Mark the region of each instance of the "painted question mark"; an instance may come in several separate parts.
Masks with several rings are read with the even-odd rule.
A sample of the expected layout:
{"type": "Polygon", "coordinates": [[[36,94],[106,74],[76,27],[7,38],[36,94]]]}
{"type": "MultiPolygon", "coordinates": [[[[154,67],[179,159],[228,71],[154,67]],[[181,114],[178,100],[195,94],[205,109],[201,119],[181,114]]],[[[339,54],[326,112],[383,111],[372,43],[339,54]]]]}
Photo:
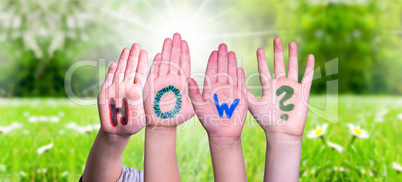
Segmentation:
{"type": "MultiPolygon", "coordinates": [[[[293,104],[284,105],[284,102],[293,96],[294,92],[294,89],[292,87],[288,86],[282,86],[276,91],[276,95],[278,96],[285,92],[285,93],[284,97],[280,100],[280,109],[283,111],[290,111],[294,109],[295,105],[293,104]]],[[[281,117],[281,119],[286,120],[288,120],[289,117],[288,114],[282,114],[281,117]]]]}

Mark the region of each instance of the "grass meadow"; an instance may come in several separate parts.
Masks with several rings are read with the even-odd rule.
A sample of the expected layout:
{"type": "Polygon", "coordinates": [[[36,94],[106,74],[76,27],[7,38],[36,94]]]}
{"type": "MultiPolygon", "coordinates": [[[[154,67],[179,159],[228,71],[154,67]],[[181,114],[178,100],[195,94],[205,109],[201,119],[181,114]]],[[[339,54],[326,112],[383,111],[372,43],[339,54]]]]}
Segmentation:
{"type": "MultiPolygon", "coordinates": [[[[402,150],[402,98],[386,96],[339,96],[339,122],[335,124],[328,122],[313,114],[309,114],[304,133],[300,175],[300,181],[402,181],[402,175],[396,164],[402,164],[401,154],[402,150]],[[358,125],[368,133],[368,138],[353,137],[348,126],[348,122],[358,125]],[[308,133],[325,123],[329,123],[324,135],[316,138],[307,138],[308,133]],[[339,147],[343,147],[341,151],[336,150],[323,142],[328,140],[339,147]]],[[[0,182],[17,181],[77,181],[82,174],[88,153],[97,134],[99,121],[96,105],[88,106],[79,106],[66,99],[0,99],[0,182]]],[[[193,118],[179,128],[177,138],[177,154],[182,181],[213,181],[213,172],[206,133],[197,119],[193,118]]],[[[258,126],[249,114],[242,136],[244,156],[249,181],[262,181],[264,174],[265,151],[266,143],[263,130],[258,126]]],[[[125,151],[123,162],[126,166],[143,170],[144,130],[130,138],[130,142],[125,151]]],[[[319,96],[313,96],[310,101],[312,105],[321,107],[325,106],[325,97],[319,96]]]]}

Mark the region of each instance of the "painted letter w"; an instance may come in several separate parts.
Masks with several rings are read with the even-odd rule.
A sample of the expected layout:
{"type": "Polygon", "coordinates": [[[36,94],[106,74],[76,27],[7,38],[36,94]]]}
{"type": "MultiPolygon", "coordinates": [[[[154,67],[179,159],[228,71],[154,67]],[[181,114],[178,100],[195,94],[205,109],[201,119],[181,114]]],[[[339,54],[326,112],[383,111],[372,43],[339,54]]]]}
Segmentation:
{"type": "Polygon", "coordinates": [[[236,108],[239,103],[240,99],[237,99],[232,103],[230,107],[225,103],[222,103],[222,105],[219,105],[219,101],[217,97],[217,96],[216,92],[213,97],[213,99],[215,103],[217,109],[220,117],[222,118],[223,117],[223,113],[225,110],[227,118],[230,119],[233,113],[235,108],[236,108]]]}

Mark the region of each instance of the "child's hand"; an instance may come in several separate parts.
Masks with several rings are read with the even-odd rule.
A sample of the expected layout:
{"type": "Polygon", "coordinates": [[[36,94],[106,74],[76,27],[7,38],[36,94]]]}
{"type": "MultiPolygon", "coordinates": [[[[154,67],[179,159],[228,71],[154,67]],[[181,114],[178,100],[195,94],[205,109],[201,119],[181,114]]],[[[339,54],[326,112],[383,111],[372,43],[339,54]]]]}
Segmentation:
{"type": "Polygon", "coordinates": [[[297,48],[294,42],[289,43],[289,54],[288,77],[286,77],[283,51],[281,39],[277,37],[274,41],[274,66],[275,78],[272,80],[262,48],[257,50],[258,67],[260,75],[260,79],[263,90],[262,98],[258,99],[249,91],[248,94],[250,112],[265,131],[267,140],[267,146],[264,181],[298,181],[302,143],[302,136],[308,111],[309,95],[314,69],[314,59],[313,55],[308,55],[304,76],[300,85],[298,82],[298,73],[297,48]]]}
{"type": "Polygon", "coordinates": [[[245,86],[245,78],[243,68],[237,68],[237,62],[235,52],[227,52],[227,47],[225,44],[221,44],[218,51],[213,51],[209,59],[204,82],[204,88],[202,94],[200,92],[197,84],[194,79],[190,78],[189,80],[190,88],[190,95],[198,117],[206,130],[210,138],[229,139],[240,140],[240,138],[244,123],[248,108],[248,103],[245,94],[247,90],[245,86]],[[228,107],[224,109],[226,103],[228,107]]]}
{"type": "Polygon", "coordinates": [[[180,177],[176,154],[176,132],[177,126],[191,118],[195,114],[192,105],[189,100],[188,93],[187,79],[191,73],[189,49],[186,41],[182,41],[180,34],[176,33],[173,37],[173,41],[169,38],[165,39],[161,54],[157,54],[153,62],[144,90],[144,101],[145,111],[147,115],[147,126],[145,132],[144,177],[145,181],[149,182],[158,181],[180,181],[180,177]]]}
{"type": "Polygon", "coordinates": [[[139,44],[133,44],[132,49],[125,48],[121,54],[118,64],[112,62],[98,97],[98,107],[101,123],[101,127],[95,140],[88,157],[84,173],[82,177],[82,181],[117,181],[122,172],[122,158],[123,152],[131,136],[141,130],[145,125],[145,121],[143,105],[142,90],[142,86],[145,82],[147,69],[147,55],[146,51],[140,49],[139,44]]]}
{"type": "Polygon", "coordinates": [[[145,111],[147,115],[147,124],[150,126],[177,126],[191,118],[195,114],[192,105],[189,100],[188,95],[187,79],[191,73],[190,58],[188,45],[186,41],[182,40],[179,33],[174,34],[173,41],[169,38],[165,39],[162,52],[157,54],[153,62],[144,90],[145,99],[144,100],[145,111]]]}
{"type": "Polygon", "coordinates": [[[198,117],[208,134],[215,181],[247,181],[244,160],[242,151],[241,134],[244,124],[248,108],[248,103],[245,94],[247,90],[245,86],[245,76],[242,68],[237,68],[237,62],[235,52],[227,52],[227,45],[221,44],[218,51],[213,51],[209,59],[206,72],[202,96],[199,90],[198,86],[194,79],[189,78],[190,90],[190,95],[198,117]]]}
{"type": "Polygon", "coordinates": [[[142,89],[146,79],[147,67],[148,62],[147,59],[147,54],[145,50],[140,50],[140,46],[137,44],[133,44],[131,50],[127,48],[123,49],[118,64],[112,63],[107,74],[106,78],[98,97],[98,107],[101,123],[101,129],[108,137],[122,137],[126,138],[140,131],[145,125],[145,121],[143,105],[142,89]]]}
{"type": "Polygon", "coordinates": [[[272,79],[268,68],[264,52],[261,48],[257,50],[258,69],[259,71],[261,84],[263,89],[262,97],[258,99],[249,91],[249,109],[253,116],[265,131],[268,138],[275,140],[275,139],[282,140],[294,139],[301,140],[308,111],[309,95],[314,69],[314,59],[313,55],[308,55],[305,73],[301,83],[298,83],[298,69],[297,50],[296,43],[292,42],[289,45],[289,57],[288,76],[286,77],[282,42],[278,36],[274,41],[274,66],[275,78],[272,79]],[[290,98],[286,99],[288,94],[290,98]]]}

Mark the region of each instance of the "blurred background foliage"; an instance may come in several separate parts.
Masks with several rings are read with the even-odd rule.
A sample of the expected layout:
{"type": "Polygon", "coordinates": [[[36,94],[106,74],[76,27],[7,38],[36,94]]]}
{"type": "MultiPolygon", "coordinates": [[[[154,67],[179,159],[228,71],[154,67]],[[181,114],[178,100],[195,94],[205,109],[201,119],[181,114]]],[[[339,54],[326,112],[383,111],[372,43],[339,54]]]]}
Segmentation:
{"type": "MultiPolygon", "coordinates": [[[[304,72],[305,61],[308,54],[314,54],[316,58],[316,67],[320,69],[320,78],[314,80],[312,92],[317,94],[326,93],[326,80],[339,79],[339,92],[345,94],[402,94],[402,87],[399,83],[402,79],[401,43],[402,1],[379,1],[369,0],[351,1],[333,0],[329,1],[319,0],[285,1],[194,1],[188,0],[166,1],[114,1],[108,0],[86,1],[69,1],[47,0],[32,1],[18,0],[5,0],[0,2],[0,97],[35,97],[40,96],[65,97],[65,74],[74,63],[85,60],[91,60],[100,63],[96,68],[87,66],[78,68],[67,82],[78,97],[96,96],[105,71],[108,66],[100,64],[103,60],[107,63],[117,60],[121,49],[135,42],[140,42],[144,49],[149,49],[150,62],[161,45],[164,37],[168,37],[174,32],[182,33],[184,39],[189,39],[190,46],[199,44],[196,40],[210,41],[204,45],[205,53],[195,49],[191,49],[196,65],[201,59],[202,66],[193,66],[193,71],[204,72],[208,55],[213,50],[217,48],[219,42],[226,42],[230,49],[235,51],[248,75],[257,72],[255,51],[259,46],[265,49],[272,74],[272,41],[275,36],[282,36],[285,51],[288,42],[294,41],[298,44],[299,58],[299,70],[300,80],[304,72]],[[156,34],[165,30],[152,31],[161,27],[158,23],[153,23],[152,18],[175,20],[172,16],[165,16],[164,10],[180,17],[187,16],[177,12],[181,7],[194,14],[194,17],[209,17],[198,31],[208,36],[194,35],[190,36],[185,28],[202,22],[199,18],[183,24],[163,33],[156,34]],[[326,75],[325,63],[335,59],[339,60],[338,75],[326,75]]],[[[249,85],[259,85],[258,80],[251,79],[249,85]]]]}

